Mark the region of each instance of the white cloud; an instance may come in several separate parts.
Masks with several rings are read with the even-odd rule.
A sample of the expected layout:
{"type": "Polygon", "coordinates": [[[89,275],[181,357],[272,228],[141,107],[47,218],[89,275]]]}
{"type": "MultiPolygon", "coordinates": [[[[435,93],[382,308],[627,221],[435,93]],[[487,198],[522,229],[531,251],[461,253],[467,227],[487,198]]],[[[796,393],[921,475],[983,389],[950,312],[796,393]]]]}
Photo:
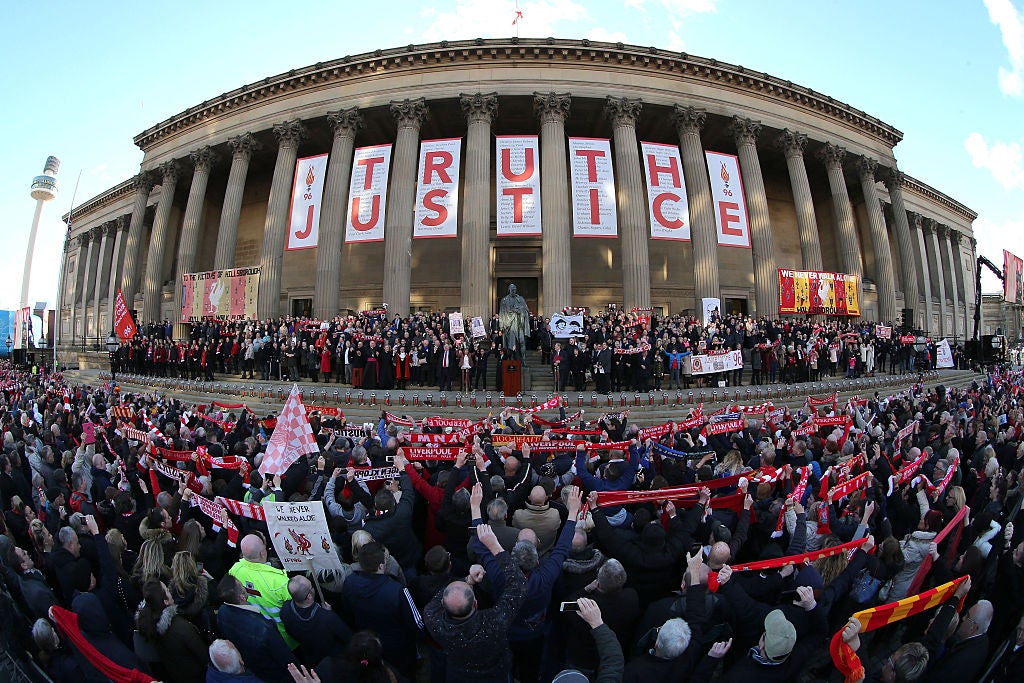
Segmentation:
{"type": "Polygon", "coordinates": [[[1011,0],[984,0],[991,22],[999,27],[1004,45],[1007,50],[1011,68],[999,67],[998,74],[999,89],[1006,95],[1020,97],[1024,92],[1024,13],[1016,9],[1011,0]]]}
{"type": "MultiPolygon", "coordinates": [[[[432,22],[419,34],[423,41],[455,40],[478,37],[507,37],[517,34],[517,26],[512,23],[516,18],[516,3],[512,0],[458,0],[451,11],[424,10],[423,16],[432,22]]],[[[518,23],[518,34],[524,37],[571,36],[579,35],[578,29],[573,26],[588,19],[586,9],[580,4],[571,0],[536,0],[518,4],[522,17],[518,23]]]]}
{"type": "MultiPolygon", "coordinates": [[[[1012,220],[993,220],[981,215],[974,222],[972,227],[978,243],[977,252],[987,257],[1001,269],[1003,262],[1002,250],[1005,249],[1019,256],[1024,255],[1024,219],[1012,220]]],[[[982,268],[982,291],[987,293],[1001,291],[1001,282],[987,270],[982,268]]]]}
{"type": "Polygon", "coordinates": [[[621,42],[625,43],[628,42],[626,34],[620,31],[610,31],[602,27],[596,27],[587,32],[586,37],[591,40],[614,43],[621,42]]]}
{"type": "Polygon", "coordinates": [[[1006,189],[1024,189],[1024,154],[1020,142],[1014,141],[1007,143],[996,141],[989,145],[981,134],[977,132],[972,132],[965,141],[964,146],[970,156],[974,167],[988,169],[996,182],[1006,189]]]}

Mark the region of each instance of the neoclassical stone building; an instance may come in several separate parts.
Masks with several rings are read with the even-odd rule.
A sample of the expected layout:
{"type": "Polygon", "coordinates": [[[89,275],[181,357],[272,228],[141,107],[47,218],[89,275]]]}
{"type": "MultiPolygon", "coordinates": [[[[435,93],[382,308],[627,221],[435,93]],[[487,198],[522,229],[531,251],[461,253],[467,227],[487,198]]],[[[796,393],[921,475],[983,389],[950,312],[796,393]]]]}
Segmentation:
{"type": "Polygon", "coordinates": [[[388,304],[392,311],[461,309],[466,316],[491,314],[510,282],[516,282],[532,309],[549,315],[567,306],[651,306],[664,313],[699,310],[702,297],[719,297],[727,310],[777,315],[779,268],[845,272],[862,278],[861,314],[868,319],[897,320],[906,307],[927,332],[962,338],[975,301],[973,211],[898,169],[893,150],[903,133],[863,111],[778,77],[709,59],[651,48],[577,40],[477,39],[379,50],[297,69],[210,98],[138,134],[133,141],[146,153],[139,174],[77,207],[65,252],[59,328],[63,344],[105,335],[111,326],[114,294],[120,286],[139,320],[176,319],[175,299],[182,273],[260,265],[259,316],[306,312],[321,317],[388,304]],[[619,229],[615,239],[573,238],[566,139],[573,136],[611,139],[619,229]],[[542,235],[496,236],[495,137],[539,135],[542,235]],[[463,139],[457,239],[412,239],[419,141],[437,138],[463,139]],[[686,188],[692,241],[652,240],[639,141],[678,145],[686,188]],[[345,244],[345,219],[354,149],[379,144],[393,144],[384,241],[345,244]],[[738,155],[750,230],[750,249],[719,246],[704,150],[738,155]],[[317,249],[284,250],[296,158],[329,153],[317,249]]]}

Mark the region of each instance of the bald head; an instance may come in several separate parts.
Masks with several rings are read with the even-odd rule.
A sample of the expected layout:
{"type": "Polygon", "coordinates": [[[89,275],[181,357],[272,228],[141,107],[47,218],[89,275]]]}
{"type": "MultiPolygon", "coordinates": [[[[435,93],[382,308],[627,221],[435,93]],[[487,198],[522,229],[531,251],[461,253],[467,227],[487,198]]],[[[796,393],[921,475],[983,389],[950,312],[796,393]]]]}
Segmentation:
{"type": "Polygon", "coordinates": [[[585,549],[588,542],[588,538],[586,532],[578,528],[574,534],[571,547],[572,551],[581,551],[585,549]]]}
{"type": "Polygon", "coordinates": [[[539,548],[539,540],[535,532],[529,528],[523,528],[519,533],[517,537],[517,541],[527,541],[532,543],[539,548]]]}
{"type": "Polygon", "coordinates": [[[712,546],[709,552],[708,560],[708,564],[711,569],[716,570],[729,563],[731,559],[731,550],[729,545],[724,542],[715,542],[712,546]]]}
{"type": "Polygon", "coordinates": [[[307,578],[301,575],[298,575],[291,578],[288,583],[288,591],[291,597],[296,604],[301,607],[309,607],[314,601],[314,593],[312,584],[307,578]]]}
{"type": "Polygon", "coordinates": [[[243,558],[248,561],[258,563],[262,563],[266,562],[267,556],[265,544],[261,538],[253,533],[243,538],[240,545],[240,550],[243,558]]]}
{"type": "Polygon", "coordinates": [[[547,492],[543,487],[538,485],[533,487],[529,495],[529,503],[535,505],[544,505],[547,501],[547,492]]]}
{"type": "Polygon", "coordinates": [[[449,584],[444,590],[442,597],[442,604],[447,614],[454,619],[462,620],[472,615],[476,608],[476,600],[472,589],[466,582],[456,581],[449,584]]]}

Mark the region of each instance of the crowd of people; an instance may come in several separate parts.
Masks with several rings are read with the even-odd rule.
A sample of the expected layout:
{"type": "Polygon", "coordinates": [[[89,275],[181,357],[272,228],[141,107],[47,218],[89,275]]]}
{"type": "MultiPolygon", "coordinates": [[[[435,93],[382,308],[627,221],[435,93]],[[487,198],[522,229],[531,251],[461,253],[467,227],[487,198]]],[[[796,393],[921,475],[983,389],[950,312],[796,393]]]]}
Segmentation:
{"type": "Polygon", "coordinates": [[[994,681],[1019,681],[1024,674],[1024,528],[1019,518],[1024,450],[1023,376],[1004,368],[961,388],[916,385],[889,397],[817,402],[803,412],[747,406],[714,417],[696,412],[664,425],[636,425],[626,413],[605,414],[590,424],[550,403],[536,411],[510,408],[468,427],[436,427],[384,413],[375,428],[347,425],[343,415],[309,413],[316,446],[278,474],[259,474],[275,417],[259,418],[241,406],[186,405],[171,397],[78,385],[59,375],[22,373],[2,366],[2,415],[0,575],[4,638],[12,651],[32,656],[54,681],[223,681],[496,682],[875,681],[978,681],[997,648],[1009,640],[994,669],[994,681]],[[322,501],[343,569],[288,574],[281,567],[265,522],[251,511],[264,501],[322,501]],[[860,611],[919,594],[939,603],[910,618],[879,625],[860,611]],[[209,514],[211,504],[231,512],[209,514]]]}
{"type": "MultiPolygon", "coordinates": [[[[551,367],[557,390],[632,391],[688,389],[692,383],[714,385],[793,383],[832,377],[861,377],[883,372],[905,374],[936,366],[935,341],[919,345],[901,343],[898,330],[888,325],[883,336],[875,323],[770,319],[736,315],[717,316],[706,324],[684,315],[662,317],[613,309],[585,316],[581,337],[555,338],[550,330],[550,319],[531,315],[526,350],[540,350],[541,364],[551,367]],[[685,359],[692,354],[716,354],[739,349],[743,362],[742,369],[711,375],[693,376],[685,359]]],[[[501,390],[501,361],[521,358],[523,349],[506,348],[496,314],[478,337],[452,331],[446,313],[418,313],[406,318],[388,316],[385,308],[324,321],[286,316],[273,321],[206,321],[189,324],[187,334],[174,338],[174,326],[166,321],[143,326],[139,335],[122,346],[113,359],[114,370],[144,375],[211,381],[218,374],[248,379],[331,382],[367,389],[399,389],[437,385],[439,390],[501,390]]],[[[967,363],[958,347],[952,350],[957,367],[967,363]]]]}

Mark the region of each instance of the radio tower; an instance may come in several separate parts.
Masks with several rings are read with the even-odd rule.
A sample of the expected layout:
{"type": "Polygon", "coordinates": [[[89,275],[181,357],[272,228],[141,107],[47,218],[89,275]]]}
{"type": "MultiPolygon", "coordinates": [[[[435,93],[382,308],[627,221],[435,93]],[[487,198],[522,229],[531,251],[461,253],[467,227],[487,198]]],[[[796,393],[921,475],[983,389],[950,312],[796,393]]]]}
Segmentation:
{"type": "Polygon", "coordinates": [[[28,290],[36,237],[43,209],[45,203],[56,197],[58,187],[56,177],[60,164],[59,159],[54,156],[49,156],[46,161],[43,174],[34,178],[31,185],[31,197],[36,200],[36,206],[30,232],[23,275],[23,279],[19,304],[20,308],[28,307],[28,290]]]}

